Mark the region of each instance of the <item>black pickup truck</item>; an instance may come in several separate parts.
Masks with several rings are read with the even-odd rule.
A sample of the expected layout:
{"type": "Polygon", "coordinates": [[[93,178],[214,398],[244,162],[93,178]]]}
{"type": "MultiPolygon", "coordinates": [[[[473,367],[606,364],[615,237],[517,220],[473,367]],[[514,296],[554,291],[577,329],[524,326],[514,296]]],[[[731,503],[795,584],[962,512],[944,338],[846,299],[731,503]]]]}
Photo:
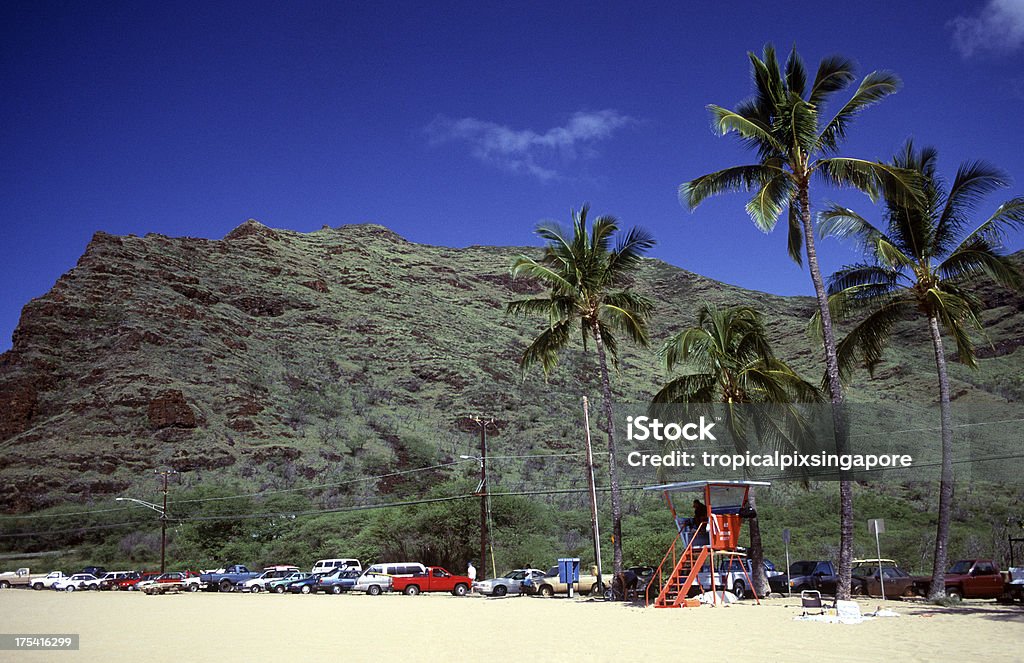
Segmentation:
{"type": "Polygon", "coordinates": [[[790,566],[789,573],[768,578],[772,592],[785,594],[789,591],[796,593],[805,590],[817,590],[823,593],[834,593],[837,582],[836,568],[831,561],[811,560],[794,561],[790,566]]]}

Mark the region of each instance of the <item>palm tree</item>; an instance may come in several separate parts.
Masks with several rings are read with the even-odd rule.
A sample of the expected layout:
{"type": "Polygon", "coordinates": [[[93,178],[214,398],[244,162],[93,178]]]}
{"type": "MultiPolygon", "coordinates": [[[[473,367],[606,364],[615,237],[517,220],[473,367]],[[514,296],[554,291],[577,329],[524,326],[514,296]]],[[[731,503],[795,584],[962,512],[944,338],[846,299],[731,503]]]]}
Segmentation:
{"type": "MultiPolygon", "coordinates": [[[[707,302],[700,307],[696,326],[682,330],[667,340],[660,351],[667,373],[682,367],[682,374],[669,381],[654,397],[654,403],[723,404],[725,424],[739,453],[747,451],[748,432],[754,432],[763,443],[781,448],[797,447],[792,425],[799,422],[799,414],[791,404],[795,402],[819,402],[823,400],[820,390],[801,377],[785,362],[775,357],[760,316],[754,309],[744,306],[721,309],[707,302]],[[750,407],[753,403],[770,407],[750,407]]],[[[769,591],[763,565],[763,549],[757,516],[750,521],[752,579],[756,593],[762,597],[769,591]]],[[[755,500],[751,494],[751,506],[755,508],[755,500]]]]}
{"type": "MultiPolygon", "coordinates": [[[[756,90],[753,96],[732,110],[709,104],[714,130],[722,135],[735,131],[746,146],[757,152],[756,164],[734,166],[696,178],[679,186],[680,201],[692,210],[710,196],[729,191],[757,191],[745,208],[757,227],[770,233],[783,210],[788,208],[789,256],[800,265],[805,253],[820,312],[827,379],[837,444],[841,453],[846,446],[847,433],[843,412],[843,395],[838,366],[834,333],[815,245],[809,196],[810,182],[814,175],[828,184],[858,188],[873,198],[882,193],[913,195],[906,174],[885,164],[860,159],[836,156],[850,124],[859,113],[897,91],[900,81],[894,73],[874,71],[864,78],[850,99],[828,120],[822,111],[832,94],[846,89],[855,80],[853,62],[838,55],[822,59],[810,87],[805,66],[794,47],[782,72],[773,47],[766,44],[762,59],[749,52],[756,90]]],[[[853,542],[852,484],[849,480],[840,480],[840,521],[839,598],[849,598],[853,542]]]]}
{"type": "Polygon", "coordinates": [[[953,496],[952,437],[949,385],[942,335],[943,331],[955,341],[959,361],[974,368],[976,364],[970,329],[983,330],[978,315],[982,304],[971,289],[980,277],[989,277],[1004,286],[1019,289],[1024,281],[1020,270],[1001,252],[1001,240],[1007,229],[1024,226],[1024,197],[1017,197],[1001,204],[989,218],[970,232],[966,232],[979,201],[1008,182],[1003,172],[983,162],[962,163],[949,190],[936,171],[937,152],[931,147],[917,151],[909,140],[892,160],[892,166],[917,171],[923,182],[923,198],[919,201],[886,198],[885,233],[851,210],[833,205],[821,214],[822,233],[859,239],[871,261],[844,267],[829,279],[832,311],[844,318],[859,310],[871,311],[838,346],[839,366],[845,378],[858,363],[872,366],[879,361],[894,324],[917,315],[927,320],[939,381],[942,461],[936,537],[930,598],[943,597],[950,518],[953,496]]]}
{"type": "Polygon", "coordinates": [[[608,360],[608,354],[615,361],[618,345],[614,332],[622,331],[642,347],[648,343],[647,321],[653,311],[653,302],[629,289],[629,279],[640,265],[642,257],[655,243],[653,237],[642,229],[633,228],[611,246],[619,225],[614,217],[602,216],[596,219],[589,233],[586,225],[590,205],[584,204],[580,211],[572,213],[572,228],[565,228],[553,222],[540,223],[535,232],[548,243],[540,260],[525,256],[517,257],[511,268],[513,276],[525,276],[538,280],[548,291],[547,295],[512,302],[507,305],[507,313],[515,315],[540,315],[546,318],[547,326],[524,352],[520,364],[524,372],[539,362],[547,376],[555,366],[559,353],[567,347],[576,331],[581,333],[584,349],[588,347],[588,338],[593,338],[600,375],[606,436],[608,443],[612,509],[614,575],[621,583],[622,573],[621,488],[619,484],[608,360]]]}

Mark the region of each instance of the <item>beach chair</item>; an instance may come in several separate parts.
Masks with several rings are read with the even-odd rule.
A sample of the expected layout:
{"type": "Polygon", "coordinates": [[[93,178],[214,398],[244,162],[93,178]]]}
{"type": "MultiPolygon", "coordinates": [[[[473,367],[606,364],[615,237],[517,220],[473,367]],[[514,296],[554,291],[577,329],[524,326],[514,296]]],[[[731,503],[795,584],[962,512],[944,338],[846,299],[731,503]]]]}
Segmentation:
{"type": "Polygon", "coordinates": [[[825,614],[825,607],[823,604],[820,591],[816,590],[802,590],[800,596],[803,609],[804,607],[803,617],[812,614],[816,614],[821,615],[825,614]],[[817,612],[808,612],[808,610],[815,610],[816,608],[817,612]]]}

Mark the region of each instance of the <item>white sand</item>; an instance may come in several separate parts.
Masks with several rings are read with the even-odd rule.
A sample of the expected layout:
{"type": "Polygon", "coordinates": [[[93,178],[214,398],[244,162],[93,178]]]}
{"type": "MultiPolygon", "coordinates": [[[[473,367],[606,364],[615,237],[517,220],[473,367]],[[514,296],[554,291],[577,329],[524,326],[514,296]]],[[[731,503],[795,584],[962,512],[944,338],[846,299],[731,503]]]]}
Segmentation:
{"type": "MultiPolygon", "coordinates": [[[[354,661],[459,660],[688,661],[692,660],[745,661],[1024,661],[1024,608],[970,600],[955,610],[893,601],[883,604],[902,615],[850,625],[792,621],[802,612],[796,599],[771,599],[758,606],[749,600],[732,606],[685,609],[645,609],[584,599],[506,597],[499,599],[437,595],[417,596],[188,594],[152,597],[137,592],[73,592],[0,590],[0,633],[79,633],[82,644],[79,652],[0,652],[0,661],[354,661]]],[[[871,612],[881,601],[861,600],[862,612],[871,612]]]]}

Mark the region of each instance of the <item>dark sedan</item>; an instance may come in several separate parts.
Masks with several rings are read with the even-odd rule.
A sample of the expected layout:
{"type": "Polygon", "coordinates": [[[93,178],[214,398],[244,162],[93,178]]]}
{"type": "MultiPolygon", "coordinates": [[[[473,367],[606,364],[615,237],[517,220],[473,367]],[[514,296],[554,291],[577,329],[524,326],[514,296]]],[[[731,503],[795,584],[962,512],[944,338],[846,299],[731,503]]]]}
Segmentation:
{"type": "Polygon", "coordinates": [[[361,571],[343,568],[339,568],[331,573],[318,578],[314,591],[321,591],[334,594],[340,594],[351,590],[357,582],[361,571]]]}

